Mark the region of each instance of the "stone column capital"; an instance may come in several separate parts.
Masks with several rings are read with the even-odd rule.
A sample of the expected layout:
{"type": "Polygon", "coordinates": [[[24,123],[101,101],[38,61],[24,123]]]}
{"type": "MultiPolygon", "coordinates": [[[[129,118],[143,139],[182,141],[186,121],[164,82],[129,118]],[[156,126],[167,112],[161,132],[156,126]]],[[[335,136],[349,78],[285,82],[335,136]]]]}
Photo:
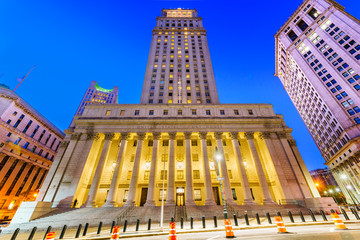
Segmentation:
{"type": "Polygon", "coordinates": [[[286,132],[276,132],[276,133],[278,137],[278,138],[282,139],[286,139],[287,137],[286,132]]]}
{"type": "Polygon", "coordinates": [[[105,140],[112,140],[114,138],[115,134],[113,133],[104,133],[105,137],[105,140]]]}
{"type": "Polygon", "coordinates": [[[137,133],[137,139],[139,140],[143,140],[144,139],[146,134],[142,132],[141,133],[137,133]]]}
{"type": "Polygon", "coordinates": [[[178,133],[174,132],[170,132],[168,133],[169,135],[170,140],[175,140],[176,134],[178,133]]]}
{"type": "Polygon", "coordinates": [[[247,140],[254,139],[254,132],[245,132],[245,134],[244,135],[247,140]]]}
{"type": "Polygon", "coordinates": [[[266,131],[261,133],[258,135],[262,135],[262,138],[265,139],[271,139],[272,137],[272,132],[268,131],[266,131]]]}
{"type": "Polygon", "coordinates": [[[131,137],[129,133],[127,132],[124,132],[120,133],[120,136],[121,140],[127,140],[131,137]]]}
{"type": "Polygon", "coordinates": [[[239,135],[239,133],[237,132],[230,132],[230,134],[229,135],[232,140],[237,140],[239,135]]]}
{"type": "Polygon", "coordinates": [[[62,143],[61,141],[60,148],[64,148],[68,146],[69,142],[70,141],[63,141],[62,143]]]}
{"type": "Polygon", "coordinates": [[[205,132],[199,132],[199,136],[201,140],[205,140],[207,138],[207,134],[209,133],[205,132]]]}
{"type": "Polygon", "coordinates": [[[153,140],[159,140],[161,137],[161,133],[158,133],[156,132],[151,134],[153,135],[153,140]]]}
{"type": "Polygon", "coordinates": [[[292,139],[289,139],[288,141],[290,146],[294,146],[295,148],[296,144],[296,140],[292,139]]]}
{"type": "Polygon", "coordinates": [[[75,133],[71,134],[71,140],[79,140],[81,135],[81,133],[75,133]]]}
{"type": "Polygon", "coordinates": [[[188,140],[191,138],[192,132],[184,132],[185,139],[188,140]]]}
{"type": "Polygon", "coordinates": [[[215,132],[214,135],[216,139],[217,140],[221,140],[222,138],[223,132],[215,132]]]}

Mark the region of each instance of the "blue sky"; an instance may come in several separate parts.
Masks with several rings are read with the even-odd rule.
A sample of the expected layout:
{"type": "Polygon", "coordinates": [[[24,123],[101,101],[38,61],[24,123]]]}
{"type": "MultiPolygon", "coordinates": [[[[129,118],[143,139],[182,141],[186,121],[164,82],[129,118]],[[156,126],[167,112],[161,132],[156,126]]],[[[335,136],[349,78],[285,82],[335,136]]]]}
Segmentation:
{"type": "MultiPolygon", "coordinates": [[[[33,65],[37,65],[35,69],[17,90],[18,94],[62,130],[67,128],[85,91],[91,80],[95,80],[104,88],[120,87],[119,103],[139,103],[153,28],[162,8],[196,8],[203,19],[205,28],[208,32],[208,40],[219,96],[221,103],[269,103],[273,105],[276,113],[283,115],[287,125],[293,129],[293,135],[298,144],[301,153],[309,169],[322,168],[324,161],[301,119],[278,79],[274,75],[274,35],[301,3],[302,0],[288,0],[258,1],[232,0],[214,1],[208,0],[188,1],[129,1],[57,0],[49,1],[1,0],[0,8],[0,82],[14,88],[18,83],[17,78],[23,77],[33,65]]],[[[350,0],[337,0],[351,14],[360,19],[360,1],[350,0]]]]}

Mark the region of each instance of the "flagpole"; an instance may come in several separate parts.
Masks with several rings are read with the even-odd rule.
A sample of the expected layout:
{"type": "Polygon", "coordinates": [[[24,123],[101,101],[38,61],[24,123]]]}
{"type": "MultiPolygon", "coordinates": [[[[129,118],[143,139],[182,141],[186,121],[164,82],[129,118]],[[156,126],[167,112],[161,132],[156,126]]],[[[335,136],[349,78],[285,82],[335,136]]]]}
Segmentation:
{"type": "Polygon", "coordinates": [[[15,91],[25,79],[32,71],[36,66],[35,64],[27,74],[24,78],[23,76],[23,79],[21,81],[16,87],[13,91],[15,91]]]}

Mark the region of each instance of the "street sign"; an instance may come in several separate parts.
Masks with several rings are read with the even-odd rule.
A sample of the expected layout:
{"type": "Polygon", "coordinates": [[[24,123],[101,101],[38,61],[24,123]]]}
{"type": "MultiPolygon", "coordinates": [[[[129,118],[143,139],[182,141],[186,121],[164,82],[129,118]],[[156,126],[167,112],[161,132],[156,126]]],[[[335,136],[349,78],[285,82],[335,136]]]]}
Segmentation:
{"type": "Polygon", "coordinates": [[[217,180],[219,181],[223,181],[225,179],[222,177],[218,177],[217,180]]]}

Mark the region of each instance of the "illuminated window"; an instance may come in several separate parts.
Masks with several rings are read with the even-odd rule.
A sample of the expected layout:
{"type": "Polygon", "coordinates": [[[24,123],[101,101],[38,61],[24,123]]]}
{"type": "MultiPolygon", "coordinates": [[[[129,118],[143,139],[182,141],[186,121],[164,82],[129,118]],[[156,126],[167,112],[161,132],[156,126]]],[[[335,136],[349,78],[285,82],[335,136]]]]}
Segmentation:
{"type": "Polygon", "coordinates": [[[132,172],[133,171],[128,171],[127,178],[127,180],[131,180],[132,172]]]}
{"type": "Polygon", "coordinates": [[[191,103],[192,102],[189,98],[187,101],[187,103],[191,103]]]}
{"type": "Polygon", "coordinates": [[[163,180],[167,180],[167,170],[161,170],[161,172],[160,179],[163,180]]]}
{"type": "Polygon", "coordinates": [[[171,86],[169,86],[169,90],[173,90],[173,87],[171,86]]]}
{"type": "Polygon", "coordinates": [[[180,180],[184,179],[184,171],[182,170],[177,170],[177,179],[180,180]]]}
{"type": "Polygon", "coordinates": [[[111,112],[111,110],[106,110],[106,111],[105,115],[108,116],[110,116],[111,112]]]}
{"type": "Polygon", "coordinates": [[[200,179],[200,171],[198,170],[193,170],[193,179],[200,179]]]}
{"type": "Polygon", "coordinates": [[[144,174],[144,180],[149,180],[150,171],[145,171],[144,174]]]}
{"type": "Polygon", "coordinates": [[[190,74],[188,74],[187,73],[186,78],[190,78],[190,74]]]}
{"type": "Polygon", "coordinates": [[[201,189],[194,189],[194,200],[197,201],[201,201],[202,199],[201,193],[201,189]]]}

